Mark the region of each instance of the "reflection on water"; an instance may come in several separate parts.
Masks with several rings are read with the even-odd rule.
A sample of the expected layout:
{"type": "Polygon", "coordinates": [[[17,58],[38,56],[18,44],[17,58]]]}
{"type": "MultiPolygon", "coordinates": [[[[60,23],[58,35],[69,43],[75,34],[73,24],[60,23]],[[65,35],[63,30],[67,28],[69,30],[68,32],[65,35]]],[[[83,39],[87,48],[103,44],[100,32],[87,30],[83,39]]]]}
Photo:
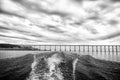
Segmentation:
{"type": "Polygon", "coordinates": [[[83,51],[82,55],[90,55],[96,58],[101,59],[113,61],[120,61],[120,53],[112,52],[86,52],[88,53],[84,52],[83,51]]]}
{"type": "Polygon", "coordinates": [[[13,51],[9,50],[4,51],[6,50],[0,50],[0,59],[6,58],[17,57],[23,56],[27,54],[36,53],[40,52],[38,51],[21,51],[11,50],[13,51]]]}
{"type": "MultiPolygon", "coordinates": [[[[113,51],[107,52],[109,51],[104,52],[103,50],[103,52],[97,51],[99,52],[93,51],[95,52],[89,51],[90,52],[84,51],[78,52],[78,50],[75,51],[77,52],[74,52],[73,50],[70,52],[68,51],[67,53],[73,53],[77,53],[81,55],[90,55],[96,58],[101,59],[113,61],[117,61],[120,62],[120,52],[111,52],[113,51]]],[[[34,54],[38,53],[42,53],[45,51],[15,51],[11,50],[13,51],[7,50],[8,51],[0,50],[0,59],[3,58],[9,58],[14,57],[18,57],[28,54],[34,54]]]]}

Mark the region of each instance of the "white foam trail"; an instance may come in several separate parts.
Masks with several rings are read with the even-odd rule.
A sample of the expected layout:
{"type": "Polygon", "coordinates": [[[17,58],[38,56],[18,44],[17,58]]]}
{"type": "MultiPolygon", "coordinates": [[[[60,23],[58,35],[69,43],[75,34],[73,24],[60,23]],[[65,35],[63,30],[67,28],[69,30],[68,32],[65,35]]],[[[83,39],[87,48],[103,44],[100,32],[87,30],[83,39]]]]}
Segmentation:
{"type": "Polygon", "coordinates": [[[52,57],[48,58],[48,62],[47,60],[50,70],[51,73],[53,69],[54,71],[55,69],[55,65],[56,67],[59,63],[60,65],[61,59],[59,58],[57,58],[57,54],[53,55],[52,57]]]}
{"type": "Polygon", "coordinates": [[[34,60],[32,64],[31,63],[31,68],[32,70],[30,74],[29,79],[26,80],[40,80],[42,79],[39,79],[40,75],[43,79],[42,80],[44,79],[47,80],[63,80],[63,77],[61,72],[58,66],[61,62],[62,60],[62,58],[57,56],[59,55],[58,54],[54,54],[54,55],[46,59],[46,62],[49,69],[49,72],[44,73],[44,75],[38,74],[35,73],[37,67],[36,66],[37,64],[41,64],[39,63],[38,63],[35,53],[34,56],[34,60]]]}
{"type": "Polygon", "coordinates": [[[37,63],[36,59],[37,61],[36,56],[34,53],[34,60],[31,66],[32,71],[37,63]]]}
{"type": "Polygon", "coordinates": [[[36,76],[35,75],[35,67],[37,63],[36,54],[34,54],[34,60],[32,64],[31,65],[31,69],[32,69],[30,73],[29,79],[26,80],[40,80],[36,78],[38,77],[36,76]]]}
{"type": "Polygon", "coordinates": [[[75,80],[75,75],[76,65],[78,61],[78,58],[74,60],[73,63],[73,80],[75,80]]]}
{"type": "MultiPolygon", "coordinates": [[[[58,54],[54,54],[52,57],[48,58],[48,61],[47,61],[49,68],[50,75],[51,77],[54,73],[55,77],[56,75],[59,80],[63,80],[63,77],[59,69],[58,70],[58,66],[62,60],[59,56],[58,58],[58,54]]],[[[54,78],[53,80],[55,80],[54,78]]]]}

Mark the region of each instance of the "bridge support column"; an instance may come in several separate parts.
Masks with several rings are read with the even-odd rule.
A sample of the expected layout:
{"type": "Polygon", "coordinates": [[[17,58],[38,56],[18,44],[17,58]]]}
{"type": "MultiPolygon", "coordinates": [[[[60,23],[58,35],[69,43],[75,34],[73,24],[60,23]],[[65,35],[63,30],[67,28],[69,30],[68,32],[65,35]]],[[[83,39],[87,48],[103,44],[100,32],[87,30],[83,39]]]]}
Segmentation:
{"type": "Polygon", "coordinates": [[[70,49],[69,49],[71,53],[71,44],[70,46],[70,49]]]}
{"type": "Polygon", "coordinates": [[[98,46],[96,46],[96,53],[98,57],[98,46]]]}
{"type": "Polygon", "coordinates": [[[56,52],[56,45],[54,45],[55,49],[56,52]]]}
{"type": "Polygon", "coordinates": [[[118,46],[116,46],[116,61],[118,61],[118,46]]]}
{"type": "Polygon", "coordinates": [[[110,53],[110,46],[108,44],[108,56],[110,53]]]}
{"type": "Polygon", "coordinates": [[[80,48],[81,46],[79,44],[79,53],[81,51],[80,48]]]}
{"type": "Polygon", "coordinates": [[[61,44],[60,46],[60,52],[61,50],[61,44]]]}
{"type": "Polygon", "coordinates": [[[52,45],[50,45],[50,51],[52,51],[52,45]]]}
{"type": "Polygon", "coordinates": [[[41,45],[39,45],[39,51],[41,51],[41,45]]]}
{"type": "Polygon", "coordinates": [[[49,50],[52,51],[51,46],[50,44],[49,46],[49,50]]]}
{"type": "Polygon", "coordinates": [[[94,51],[93,46],[92,44],[92,55],[94,51]]]}
{"type": "Polygon", "coordinates": [[[66,51],[66,44],[65,46],[65,53],[66,51]]]}
{"type": "Polygon", "coordinates": [[[100,44],[100,55],[102,52],[102,46],[100,44]]]}
{"type": "MultiPolygon", "coordinates": [[[[111,52],[112,56],[114,53],[114,49],[112,45],[112,54],[111,52]]],[[[111,55],[110,54],[110,56],[111,56],[111,55]]],[[[112,59],[113,61],[113,58],[112,59]]]]}
{"type": "Polygon", "coordinates": [[[74,45],[74,52],[76,52],[76,45],[74,45]]]}
{"type": "Polygon", "coordinates": [[[83,47],[83,52],[85,55],[85,44],[83,47]]]}
{"type": "Polygon", "coordinates": [[[33,50],[35,50],[35,46],[33,44],[33,50]]]}
{"type": "Polygon", "coordinates": [[[46,45],[44,45],[44,51],[46,51],[46,45]]]}
{"type": "Polygon", "coordinates": [[[88,56],[89,54],[89,50],[90,52],[89,47],[89,46],[88,44],[87,50],[88,56]]]}

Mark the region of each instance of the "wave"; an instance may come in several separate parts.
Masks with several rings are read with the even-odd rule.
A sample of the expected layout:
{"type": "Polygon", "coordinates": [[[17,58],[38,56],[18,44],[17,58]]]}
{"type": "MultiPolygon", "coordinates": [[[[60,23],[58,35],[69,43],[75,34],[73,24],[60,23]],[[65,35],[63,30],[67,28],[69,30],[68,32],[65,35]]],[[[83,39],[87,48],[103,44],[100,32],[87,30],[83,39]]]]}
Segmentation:
{"type": "Polygon", "coordinates": [[[76,54],[72,54],[61,52],[49,52],[51,53],[36,54],[32,55],[30,54],[22,57],[9,59],[1,59],[0,62],[0,80],[120,80],[120,63],[116,62],[102,60],[96,59],[88,55],[83,55],[83,56],[76,54]]]}

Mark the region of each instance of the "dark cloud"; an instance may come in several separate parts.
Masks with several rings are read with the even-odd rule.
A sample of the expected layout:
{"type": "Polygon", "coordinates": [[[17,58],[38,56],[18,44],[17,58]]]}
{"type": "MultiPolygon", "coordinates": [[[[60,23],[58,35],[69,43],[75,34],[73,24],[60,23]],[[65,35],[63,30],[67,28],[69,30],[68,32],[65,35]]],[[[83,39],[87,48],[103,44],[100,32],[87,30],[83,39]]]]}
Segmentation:
{"type": "Polygon", "coordinates": [[[1,29],[8,30],[10,29],[7,27],[0,26],[0,31],[1,29]]]}
{"type": "Polygon", "coordinates": [[[25,34],[23,35],[34,37],[39,39],[40,38],[44,38],[46,37],[42,35],[34,32],[32,32],[20,30],[15,29],[14,31],[19,32],[17,33],[25,34]]]}
{"type": "Polygon", "coordinates": [[[99,33],[96,29],[92,28],[88,28],[90,29],[86,29],[93,34],[98,34],[99,33]]]}
{"type": "Polygon", "coordinates": [[[43,29],[47,29],[49,31],[57,33],[66,33],[64,31],[60,29],[56,26],[53,26],[49,25],[47,26],[43,29]]]}
{"type": "Polygon", "coordinates": [[[103,10],[109,8],[109,5],[105,4],[100,4],[99,7],[103,10]]]}
{"type": "Polygon", "coordinates": [[[78,2],[82,2],[84,0],[74,0],[72,1],[78,2]]]}
{"type": "Polygon", "coordinates": [[[65,33],[64,35],[65,35],[71,39],[67,39],[70,41],[72,41],[79,42],[84,41],[82,37],[81,36],[80,38],[78,33],[75,33],[71,34],[73,35],[65,33]]]}
{"type": "Polygon", "coordinates": [[[113,2],[120,2],[120,0],[110,0],[113,2]]]}
{"type": "Polygon", "coordinates": [[[64,17],[68,16],[69,14],[64,12],[58,11],[52,11],[47,9],[47,10],[43,8],[40,4],[34,3],[29,2],[24,0],[12,0],[20,4],[25,7],[25,8],[29,10],[34,11],[41,13],[42,12],[49,15],[58,15],[64,17]]]}
{"type": "Polygon", "coordinates": [[[86,27],[88,26],[84,26],[83,28],[90,32],[90,33],[95,35],[98,34],[100,33],[96,30],[96,29],[91,26],[86,27]]]}
{"type": "Polygon", "coordinates": [[[83,26],[81,25],[84,24],[85,21],[84,20],[82,21],[77,21],[73,23],[71,23],[69,24],[74,26],[75,25],[83,26]]]}
{"type": "Polygon", "coordinates": [[[50,40],[52,42],[58,42],[56,43],[63,42],[61,43],[66,42],[72,42],[72,40],[70,39],[64,39],[58,38],[60,39],[57,38],[55,39],[47,39],[50,40]]]}
{"type": "Polygon", "coordinates": [[[104,40],[110,39],[118,37],[120,37],[120,32],[114,32],[116,33],[108,34],[110,35],[100,37],[99,39],[104,40]]]}
{"type": "Polygon", "coordinates": [[[3,32],[13,31],[18,33],[23,34],[27,36],[29,36],[39,38],[45,38],[45,36],[38,34],[38,33],[26,31],[18,29],[13,28],[13,29],[6,27],[4,27],[0,26],[0,31],[3,32]]]}
{"type": "Polygon", "coordinates": [[[46,41],[38,40],[34,40],[26,38],[20,37],[9,36],[0,34],[1,37],[10,38],[14,39],[18,39],[30,41],[40,42],[44,42],[46,41]]]}
{"type": "Polygon", "coordinates": [[[88,19],[93,20],[100,20],[100,19],[99,15],[96,15],[88,17],[88,19]]]}
{"type": "Polygon", "coordinates": [[[0,34],[1,37],[11,38],[18,39],[26,40],[30,40],[31,39],[24,38],[20,37],[22,38],[18,37],[10,36],[0,34]]]}
{"type": "Polygon", "coordinates": [[[113,26],[115,26],[120,23],[116,20],[109,20],[108,23],[113,26]]]}
{"type": "Polygon", "coordinates": [[[23,33],[30,33],[22,30],[21,30],[13,28],[6,27],[0,26],[0,30],[5,30],[6,32],[11,31],[13,31],[23,33]]]}
{"type": "Polygon", "coordinates": [[[97,0],[72,0],[77,2],[88,1],[99,1],[97,0]]]}
{"type": "Polygon", "coordinates": [[[40,34],[34,33],[33,34],[29,34],[29,36],[35,37],[39,39],[41,38],[45,38],[43,39],[48,38],[40,34]]]}
{"type": "Polygon", "coordinates": [[[0,26],[0,32],[4,32],[4,33],[8,32],[8,30],[7,32],[8,28],[5,28],[0,26]]]}
{"type": "Polygon", "coordinates": [[[6,11],[1,8],[0,9],[0,14],[9,15],[10,16],[14,16],[22,18],[26,18],[24,16],[14,13],[15,12],[6,11]]]}
{"type": "Polygon", "coordinates": [[[62,17],[65,17],[69,15],[68,13],[57,11],[51,11],[42,9],[39,11],[41,11],[47,14],[52,15],[58,15],[62,17]]]}
{"type": "Polygon", "coordinates": [[[0,26],[0,32],[8,33],[6,32],[11,31],[17,31],[14,29],[10,29],[12,28],[0,26]]]}
{"type": "Polygon", "coordinates": [[[6,32],[11,31],[13,31],[18,33],[23,34],[27,36],[29,36],[38,38],[42,38],[45,37],[41,35],[34,32],[25,31],[18,29],[13,28],[13,29],[6,27],[4,27],[0,26],[0,32],[8,33],[6,32]]]}

